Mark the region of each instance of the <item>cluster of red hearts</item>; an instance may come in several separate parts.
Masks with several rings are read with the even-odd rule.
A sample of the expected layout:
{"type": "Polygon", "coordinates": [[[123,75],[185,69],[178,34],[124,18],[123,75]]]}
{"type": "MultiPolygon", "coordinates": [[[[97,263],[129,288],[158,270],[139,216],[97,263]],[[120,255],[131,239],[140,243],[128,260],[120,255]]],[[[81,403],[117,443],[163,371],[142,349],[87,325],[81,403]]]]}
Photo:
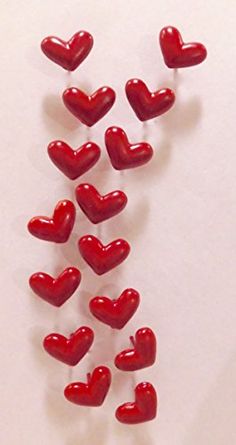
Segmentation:
{"type": "MultiPolygon", "coordinates": [[[[84,124],[91,127],[107,113],[115,102],[115,93],[110,87],[102,87],[89,96],[77,88],[68,88],[63,95],[64,105],[84,124]]],[[[48,154],[53,163],[71,180],[75,180],[93,167],[100,157],[100,148],[93,142],[87,142],[75,151],[64,142],[56,140],[48,145],[48,154]]],[[[127,195],[118,189],[102,197],[93,185],[84,183],[77,186],[75,193],[79,207],[93,224],[97,224],[115,216],[124,209],[127,203],[127,195]]],[[[116,267],[126,259],[130,251],[130,246],[124,239],[118,239],[105,246],[99,239],[91,235],[86,235],[79,239],[78,246],[81,255],[96,274],[101,275],[116,267]]],[[[139,120],[144,121],[155,118],[169,110],[175,102],[175,93],[168,88],[150,92],[144,82],[138,79],[130,79],[126,85],[126,94],[129,102],[139,120]]],[[[153,148],[145,142],[131,144],[122,128],[110,127],[105,133],[105,143],[112,166],[118,170],[140,167],[152,158],[153,148]]],[[[91,313],[100,321],[115,329],[123,329],[139,307],[140,297],[137,291],[131,288],[124,290],[116,301],[103,296],[92,297],[89,305],[91,313]]],[[[75,206],[69,199],[58,202],[51,218],[40,216],[32,218],[28,224],[29,232],[40,239],[57,243],[64,243],[68,241],[75,222],[76,212],[75,206]]],[[[81,279],[81,272],[76,267],[68,267],[56,279],[43,272],[34,273],[30,278],[30,286],[37,295],[54,306],[60,307],[69,299],[79,286],[81,279]]],[[[93,45],[93,38],[87,31],[77,32],[67,43],[56,37],[47,37],[42,42],[41,47],[46,56],[69,71],[75,70],[89,54],[93,45]]],[[[88,326],[81,326],[68,338],[54,332],[44,339],[43,346],[50,355],[70,366],[76,366],[87,353],[93,344],[94,333],[88,326]]],[[[184,43],[178,30],[173,27],[166,27],[161,30],[159,40],[165,63],[170,68],[181,68],[201,63],[206,57],[206,48],[200,43],[184,43]]],[[[87,383],[77,382],[69,384],[64,391],[65,396],[70,402],[85,406],[100,406],[104,401],[111,384],[111,371],[105,366],[98,366],[87,375],[87,383]]],[[[115,366],[122,371],[135,371],[154,365],[156,358],[156,338],[154,333],[148,326],[137,330],[135,337],[130,337],[132,348],[120,352],[115,358],[115,366]]],[[[150,382],[140,382],[135,389],[135,401],[126,403],[117,408],[116,417],[121,423],[133,424],[151,420],[156,417],[157,407],[157,397],[155,389],[150,382]]]]}

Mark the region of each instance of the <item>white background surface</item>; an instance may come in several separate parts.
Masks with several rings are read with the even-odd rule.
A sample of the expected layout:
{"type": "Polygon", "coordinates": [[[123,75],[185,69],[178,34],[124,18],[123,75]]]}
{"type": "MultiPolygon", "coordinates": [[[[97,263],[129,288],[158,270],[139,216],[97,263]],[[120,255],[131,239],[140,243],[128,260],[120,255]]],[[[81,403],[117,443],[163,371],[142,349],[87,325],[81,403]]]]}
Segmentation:
{"type": "Polygon", "coordinates": [[[123,0],[77,1],[1,0],[1,218],[1,365],[0,369],[1,393],[1,443],[8,445],[121,445],[232,445],[236,442],[235,425],[236,381],[235,274],[236,245],[235,152],[235,1],[123,0]],[[60,96],[67,85],[77,86],[91,92],[107,83],[117,91],[117,101],[111,112],[90,131],[90,138],[102,146],[103,156],[95,168],[81,178],[81,182],[91,182],[104,194],[118,187],[122,188],[129,196],[129,204],[124,213],[96,228],[79,211],[76,227],[70,243],[56,246],[33,238],[27,233],[26,222],[36,214],[50,215],[57,201],[64,198],[73,198],[75,183],[68,180],[55,168],[47,157],[46,145],[54,139],[63,139],[74,147],[81,145],[87,137],[86,130],[64,107],[60,96]],[[102,409],[84,409],[71,404],[63,398],[64,386],[74,380],[83,380],[87,371],[99,364],[110,364],[113,356],[129,344],[128,337],[145,324],[152,327],[158,335],[159,347],[157,364],[151,368],[129,375],[114,369],[113,386],[102,409]],[[103,134],[108,125],[118,125],[124,128],[133,142],[146,138],[155,147],[155,158],[145,167],[121,174],[110,167],[104,147],[103,134]],[[122,236],[132,244],[132,254],[122,266],[102,277],[97,277],[80,258],[76,245],[77,239],[87,233],[99,234],[104,243],[122,236]],[[173,87],[177,94],[177,103],[169,113],[143,127],[127,103],[124,91],[125,82],[131,77],[141,77],[152,91],[160,87],[173,87]],[[169,23],[181,29],[185,41],[199,40],[207,46],[209,59],[201,65],[179,71],[177,78],[164,65],[157,40],[160,29],[169,23]],[[103,293],[115,298],[127,287],[135,287],[142,294],[142,303],[136,315],[122,332],[114,333],[89,315],[88,302],[91,297],[103,293]],[[31,274],[39,270],[54,274],[70,265],[77,265],[82,270],[83,280],[78,292],[59,310],[40,300],[29,291],[27,281],[31,274]],[[95,40],[94,49],[84,63],[71,75],[49,61],[39,50],[40,41],[50,33],[67,39],[82,28],[91,31],[95,40]],[[48,356],[42,349],[41,342],[44,336],[54,331],[68,334],[83,324],[89,324],[97,334],[93,350],[72,372],[67,367],[48,356]],[[119,404],[133,399],[133,386],[146,379],[156,386],[159,397],[158,419],[145,425],[132,427],[119,424],[114,417],[114,411],[119,404]]]}

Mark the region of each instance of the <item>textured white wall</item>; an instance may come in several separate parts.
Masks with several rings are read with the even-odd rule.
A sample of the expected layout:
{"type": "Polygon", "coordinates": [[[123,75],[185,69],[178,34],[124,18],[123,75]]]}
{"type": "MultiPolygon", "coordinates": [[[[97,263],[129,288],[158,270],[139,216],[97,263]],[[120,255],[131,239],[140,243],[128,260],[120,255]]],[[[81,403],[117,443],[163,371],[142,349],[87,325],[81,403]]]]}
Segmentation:
{"type": "Polygon", "coordinates": [[[235,431],[236,373],[235,310],[236,209],[235,190],[236,183],[235,116],[235,1],[191,0],[85,0],[81,1],[1,0],[1,179],[1,319],[0,366],[1,396],[1,442],[10,445],[89,445],[93,444],[114,445],[231,445],[236,442],[235,431]],[[34,239],[26,232],[26,224],[31,215],[50,214],[58,199],[72,198],[75,184],[66,179],[51,163],[47,156],[46,147],[51,140],[61,138],[75,147],[84,142],[88,132],[64,108],[60,96],[67,85],[80,86],[92,92],[106,83],[117,91],[117,101],[111,112],[90,131],[90,137],[104,149],[102,159],[92,171],[82,177],[82,181],[90,181],[105,193],[120,186],[129,196],[128,208],[115,219],[104,223],[100,229],[95,227],[79,212],[75,233],[70,244],[57,246],[34,239]],[[73,380],[82,379],[86,371],[99,364],[108,364],[115,353],[127,345],[127,339],[137,328],[148,324],[157,332],[159,343],[158,362],[154,367],[129,375],[114,370],[114,385],[101,409],[83,409],[68,403],[63,396],[63,387],[73,380]],[[155,148],[155,158],[145,167],[121,174],[110,167],[104,147],[104,130],[110,125],[121,125],[135,142],[145,137],[155,148]],[[152,90],[165,86],[173,87],[177,92],[176,106],[167,114],[143,128],[128,105],[124,92],[125,81],[133,77],[141,77],[152,90]],[[95,329],[97,336],[93,351],[72,373],[63,365],[46,355],[41,346],[42,337],[55,330],[67,334],[86,322],[95,329]],[[142,294],[142,303],[136,315],[121,333],[113,333],[89,315],[87,305],[90,297],[102,292],[116,298],[125,287],[136,287],[142,294]],[[105,243],[122,236],[132,244],[132,254],[122,266],[102,277],[98,277],[84,264],[77,251],[76,240],[86,233],[99,234],[105,243]],[[78,293],[58,310],[37,299],[28,289],[27,280],[31,273],[42,270],[52,274],[69,265],[77,265],[84,275],[78,293]],[[158,31],[168,23],[179,27],[186,41],[199,40],[207,46],[209,59],[201,65],[180,71],[176,78],[164,65],[157,40],[158,31]],[[53,33],[66,39],[79,29],[86,29],[94,35],[95,45],[87,60],[70,76],[41,54],[39,47],[42,38],[53,33]],[[132,399],[132,388],[136,383],[148,379],[157,387],[160,401],[158,420],[135,427],[123,426],[114,419],[113,412],[119,404],[132,399]]]}

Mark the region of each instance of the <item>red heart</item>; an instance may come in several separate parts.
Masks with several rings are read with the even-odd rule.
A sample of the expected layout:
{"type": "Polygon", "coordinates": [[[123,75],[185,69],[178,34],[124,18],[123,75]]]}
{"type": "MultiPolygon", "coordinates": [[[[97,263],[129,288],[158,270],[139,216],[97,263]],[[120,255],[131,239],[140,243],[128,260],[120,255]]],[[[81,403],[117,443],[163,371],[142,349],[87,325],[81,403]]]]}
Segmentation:
{"type": "Polygon", "coordinates": [[[101,150],[96,143],[90,142],[86,143],[76,150],[73,150],[69,145],[62,141],[54,141],[49,144],[48,149],[48,153],[50,158],[55,165],[68,177],[73,180],[78,178],[94,166],[100,157],[101,150]]]}
{"type": "Polygon", "coordinates": [[[140,299],[139,293],[135,290],[130,288],[123,291],[119,298],[112,300],[106,297],[96,297],[91,300],[89,305],[91,313],[99,320],[108,325],[114,329],[122,329],[132,317],[136,311],[139,305],[140,299]]]}
{"type": "Polygon", "coordinates": [[[76,198],[79,205],[82,210],[89,219],[89,220],[95,224],[99,223],[108,219],[114,216],[123,210],[127,203],[127,198],[124,192],[118,190],[107,194],[105,196],[101,196],[97,190],[90,184],[80,184],[76,189],[76,198]]]}
{"type": "Polygon", "coordinates": [[[78,245],[81,254],[84,259],[97,274],[101,275],[116,267],[126,259],[130,251],[130,247],[128,243],[122,239],[118,239],[105,246],[101,243],[99,239],[92,235],[88,235],[80,238],[78,245]]]}
{"type": "Polygon", "coordinates": [[[87,57],[93,46],[93,39],[92,35],[85,31],[80,31],[75,34],[68,42],[64,41],[57,37],[51,36],[45,38],[41,43],[41,48],[44,53],[48,58],[61,66],[65,69],[69,71],[74,71],[83,61],[87,57]]]}
{"type": "Polygon", "coordinates": [[[152,384],[147,382],[142,382],[136,386],[135,391],[135,402],[129,402],[125,403],[117,408],[116,413],[116,419],[122,423],[129,424],[136,424],[152,420],[156,417],[157,409],[157,397],[156,392],[152,384]]]}
{"type": "Polygon", "coordinates": [[[132,371],[139,370],[152,365],[155,363],[156,355],[156,340],[154,332],[149,328],[142,328],[137,331],[135,335],[135,339],[132,337],[130,337],[131,342],[133,343],[134,349],[127,349],[118,354],[115,359],[115,363],[116,367],[124,371],[132,371]]]}
{"type": "Polygon", "coordinates": [[[180,32],[175,27],[169,26],[162,29],[160,33],[159,39],[162,52],[166,65],[170,68],[182,68],[191,66],[199,64],[205,60],[207,56],[207,51],[204,45],[200,43],[184,43],[181,36],[180,32]]]}
{"type": "Polygon", "coordinates": [[[105,140],[107,151],[113,166],[116,170],[120,170],[132,168],[140,166],[148,162],[152,158],[153,154],[153,149],[148,143],[144,142],[134,144],[130,144],[127,137],[126,133],[122,129],[118,127],[111,127],[106,130],[105,136],[105,140]]]}
{"type": "Polygon", "coordinates": [[[75,116],[84,124],[90,127],[94,125],[98,121],[107,114],[110,109],[113,105],[115,101],[115,92],[109,87],[101,87],[94,93],[90,96],[87,95],[82,91],[76,88],[69,88],[64,91],[63,96],[63,100],[65,105],[71,113],[75,116]]]}
{"type": "Polygon", "coordinates": [[[175,96],[173,91],[169,88],[161,89],[155,92],[151,93],[148,89],[146,85],[142,80],[136,79],[132,79],[127,82],[126,87],[126,94],[129,102],[139,120],[144,121],[154,118],[161,115],[169,110],[173,105],[175,101],[175,96]]]}
{"type": "Polygon", "coordinates": [[[65,397],[71,402],[79,405],[96,407],[102,405],[104,401],[110,387],[111,381],[111,374],[110,369],[104,366],[100,366],[93,370],[92,375],[89,373],[87,376],[87,384],[79,382],[69,384],[65,389],[64,392],[65,397]]]}
{"type": "Polygon", "coordinates": [[[75,206],[71,201],[67,200],[62,200],[64,201],[59,201],[55,208],[52,219],[44,216],[38,216],[34,217],[29,221],[28,225],[28,229],[31,234],[40,239],[48,241],[52,241],[56,243],[63,243],[68,240],[74,225],[76,213],[75,206]]]}
{"type": "Polygon", "coordinates": [[[79,270],[73,267],[65,269],[56,279],[47,274],[42,272],[35,273],[30,277],[29,282],[30,286],[35,293],[44,300],[53,305],[59,307],[63,305],[72,295],[78,287],[80,283],[81,279],[81,274],[79,270]]]}
{"type": "Polygon", "coordinates": [[[71,334],[69,338],[67,338],[60,334],[54,333],[50,334],[44,339],[43,344],[45,349],[51,356],[64,363],[68,365],[73,366],[77,365],[79,361],[83,358],[90,348],[93,342],[94,338],[94,333],[90,328],[85,326],[86,327],[81,327],[75,332],[71,334]]]}

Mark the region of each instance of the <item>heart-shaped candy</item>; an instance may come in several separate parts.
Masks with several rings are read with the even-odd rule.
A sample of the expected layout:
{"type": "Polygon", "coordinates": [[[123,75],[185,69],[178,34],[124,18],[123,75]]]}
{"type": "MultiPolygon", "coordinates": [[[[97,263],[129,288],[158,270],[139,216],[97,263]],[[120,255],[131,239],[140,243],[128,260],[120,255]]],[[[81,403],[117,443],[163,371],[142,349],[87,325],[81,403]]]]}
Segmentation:
{"type": "Polygon", "coordinates": [[[53,357],[62,362],[68,365],[73,366],[77,365],[89,350],[93,342],[94,338],[94,333],[89,327],[83,326],[78,329],[67,338],[62,335],[57,333],[53,333],[46,336],[43,342],[44,349],[53,357]]]}
{"type": "Polygon", "coordinates": [[[82,210],[92,223],[96,224],[106,220],[118,214],[123,210],[127,203],[127,196],[123,192],[119,190],[115,191],[109,193],[104,196],[100,195],[96,188],[90,184],[80,184],[76,189],[76,198],[79,205],[82,210]]]}
{"type": "Polygon", "coordinates": [[[81,274],[79,270],[73,267],[69,267],[62,272],[56,279],[47,274],[43,272],[39,272],[35,273],[30,277],[29,282],[30,286],[35,293],[44,300],[53,305],[59,307],[63,305],[72,295],[78,287],[80,283],[81,279],[81,274]]]}
{"type": "Polygon", "coordinates": [[[77,150],[73,150],[69,145],[62,141],[54,141],[49,144],[48,148],[48,152],[49,156],[52,161],[57,167],[60,170],[69,178],[73,180],[78,178],[94,166],[97,162],[100,157],[101,150],[98,145],[92,142],[88,142],[84,144],[79,148],[77,150]]]}
{"type": "Polygon", "coordinates": [[[98,296],[92,299],[89,304],[90,310],[93,315],[99,320],[114,329],[122,329],[128,322],[134,314],[139,306],[140,298],[139,293],[135,290],[131,288],[124,290],[120,296],[116,300],[112,300],[106,297],[102,296],[98,296]]]}
{"type": "Polygon", "coordinates": [[[169,110],[173,105],[175,101],[175,95],[173,91],[168,88],[164,88],[159,90],[155,92],[150,92],[146,85],[142,80],[136,79],[132,79],[127,82],[126,87],[126,94],[129,102],[139,120],[146,121],[154,118],[161,115],[169,110]]]}
{"type": "Polygon", "coordinates": [[[121,170],[128,169],[140,166],[147,163],[151,159],[153,155],[153,149],[148,143],[144,142],[134,144],[130,144],[130,143],[126,134],[121,128],[117,127],[111,127],[106,130],[105,136],[105,142],[108,154],[110,158],[113,167],[117,170],[121,170]]]}
{"type": "Polygon", "coordinates": [[[130,251],[130,246],[126,241],[122,239],[118,239],[104,246],[99,239],[92,235],[87,235],[80,238],[78,245],[80,253],[84,259],[94,271],[96,274],[101,275],[109,271],[117,266],[124,261],[127,257],[130,251]]]}
{"type": "Polygon", "coordinates": [[[114,90],[109,87],[104,86],[104,87],[99,88],[96,92],[89,96],[82,91],[76,88],[69,88],[64,91],[63,96],[63,100],[65,105],[71,113],[81,121],[81,122],[89,127],[93,126],[93,125],[105,116],[113,105],[115,101],[116,96],[114,90]]]}
{"type": "Polygon", "coordinates": [[[167,26],[162,29],[159,36],[159,40],[164,60],[166,64],[169,68],[181,68],[193,66],[199,64],[205,60],[207,56],[207,51],[204,45],[200,43],[184,43],[181,36],[180,32],[176,28],[171,26],[167,26]]]}
{"type": "Polygon", "coordinates": [[[119,422],[126,424],[136,424],[141,423],[152,420],[156,417],[157,411],[157,397],[155,389],[151,383],[146,382],[142,382],[136,386],[135,391],[135,402],[129,402],[125,403],[117,408],[116,413],[116,417],[119,422]]]}
{"type": "Polygon", "coordinates": [[[51,36],[45,38],[41,43],[41,48],[45,55],[51,60],[61,66],[65,69],[69,71],[74,71],[83,61],[87,57],[93,46],[93,39],[92,35],[85,31],[80,31],[75,34],[69,41],[64,41],[57,37],[51,36]]]}
{"type": "Polygon", "coordinates": [[[144,327],[138,330],[135,335],[135,340],[132,336],[130,339],[133,344],[134,348],[132,349],[127,349],[118,354],[115,359],[115,364],[118,369],[125,371],[133,371],[142,369],[150,366],[155,363],[156,355],[156,340],[154,332],[149,328],[144,327]]]}
{"type": "Polygon", "coordinates": [[[92,373],[87,375],[87,383],[77,382],[69,384],[65,389],[64,392],[65,397],[71,402],[79,405],[95,407],[102,405],[104,401],[110,387],[111,381],[111,374],[110,369],[104,366],[101,366],[94,369],[92,373]]]}
{"type": "Polygon", "coordinates": [[[71,201],[67,200],[62,200],[64,201],[59,201],[55,208],[52,218],[49,218],[45,216],[38,216],[34,217],[29,221],[28,225],[28,229],[31,234],[36,237],[40,239],[48,241],[52,241],[56,243],[64,243],[68,240],[74,225],[76,213],[76,210],[74,205],[71,201]]]}

